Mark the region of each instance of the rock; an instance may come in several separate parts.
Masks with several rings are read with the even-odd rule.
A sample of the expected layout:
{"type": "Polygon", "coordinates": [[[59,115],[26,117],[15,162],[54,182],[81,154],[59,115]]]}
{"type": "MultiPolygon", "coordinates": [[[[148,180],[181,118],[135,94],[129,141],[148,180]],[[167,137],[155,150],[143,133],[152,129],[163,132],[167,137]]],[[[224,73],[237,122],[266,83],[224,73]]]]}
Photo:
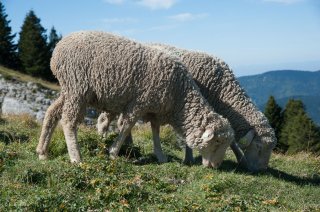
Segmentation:
{"type": "Polygon", "coordinates": [[[37,96],[39,97],[36,97],[35,102],[38,103],[42,103],[44,99],[45,98],[41,96],[37,96]]]}
{"type": "Polygon", "coordinates": [[[52,101],[49,99],[44,99],[43,103],[46,105],[49,105],[47,106],[51,105],[52,101]]]}
{"type": "Polygon", "coordinates": [[[87,117],[92,119],[93,118],[97,118],[98,115],[96,110],[92,108],[87,108],[86,113],[86,115],[87,117]]]}
{"type": "Polygon", "coordinates": [[[33,116],[34,116],[33,112],[30,108],[30,105],[25,102],[17,100],[17,99],[10,97],[5,97],[2,103],[2,113],[8,115],[13,114],[17,115],[18,114],[29,114],[33,116]]]}
{"type": "Polygon", "coordinates": [[[27,85],[28,88],[33,88],[31,87],[35,84],[32,82],[28,82],[27,85]]]}
{"type": "MultiPolygon", "coordinates": [[[[47,108],[52,104],[53,100],[57,98],[59,94],[59,92],[41,87],[39,87],[36,83],[30,82],[26,83],[11,79],[7,80],[0,75],[0,112],[7,115],[14,114],[28,114],[36,119],[41,122],[44,118],[47,108]]],[[[89,108],[87,112],[86,118],[84,122],[88,125],[93,125],[98,114],[96,110],[89,108]]]]}
{"type": "Polygon", "coordinates": [[[45,111],[43,110],[41,110],[37,112],[36,115],[36,119],[41,122],[43,121],[45,115],[45,111]]]}
{"type": "Polygon", "coordinates": [[[84,120],[85,125],[92,126],[94,125],[94,120],[91,118],[85,117],[84,120]]]}

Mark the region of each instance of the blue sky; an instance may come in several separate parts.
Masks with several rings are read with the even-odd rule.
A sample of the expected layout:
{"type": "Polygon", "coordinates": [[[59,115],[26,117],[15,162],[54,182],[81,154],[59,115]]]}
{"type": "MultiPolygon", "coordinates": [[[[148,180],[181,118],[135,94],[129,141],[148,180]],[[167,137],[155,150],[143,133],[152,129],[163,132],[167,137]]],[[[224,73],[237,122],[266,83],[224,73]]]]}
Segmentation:
{"type": "Polygon", "coordinates": [[[32,9],[41,20],[41,24],[48,30],[53,26],[64,36],[74,31],[85,30],[99,30],[113,32],[143,42],[161,42],[188,49],[204,51],[224,59],[232,68],[237,76],[256,74],[271,70],[286,69],[311,70],[311,71],[320,70],[320,0],[314,0],[54,0],[2,0],[8,15],[13,32],[19,32],[27,12],[32,9]]]}

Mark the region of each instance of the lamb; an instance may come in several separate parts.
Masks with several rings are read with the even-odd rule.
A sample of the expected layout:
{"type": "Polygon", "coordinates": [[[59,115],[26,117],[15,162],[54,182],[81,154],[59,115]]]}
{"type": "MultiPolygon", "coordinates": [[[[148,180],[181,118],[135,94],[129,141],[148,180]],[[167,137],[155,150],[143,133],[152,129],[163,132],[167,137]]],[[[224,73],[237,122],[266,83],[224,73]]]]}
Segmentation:
{"type": "Polygon", "coordinates": [[[175,58],[163,52],[125,38],[102,32],[88,31],[90,32],[77,32],[63,38],[57,45],[53,53],[50,64],[53,73],[61,84],[61,92],[59,97],[48,109],[44,119],[37,149],[40,159],[46,159],[48,155],[48,146],[55,127],[60,119],[64,133],[71,162],[78,163],[82,160],[77,142],[77,126],[83,118],[86,107],[90,106],[114,114],[123,113],[123,125],[118,137],[109,150],[111,159],[116,157],[124,140],[139,117],[151,116],[157,125],[155,128],[159,128],[160,124],[169,123],[177,133],[186,139],[186,143],[190,148],[198,149],[203,158],[203,165],[216,168],[222,162],[224,154],[227,148],[234,139],[234,133],[229,122],[224,118],[215,112],[204,98],[184,65],[175,58]]]}
{"type": "MultiPolygon", "coordinates": [[[[162,44],[148,44],[151,46],[162,51],[165,50],[170,54],[179,57],[184,64],[188,67],[188,70],[199,87],[202,94],[217,113],[227,118],[235,132],[235,142],[230,145],[235,154],[239,163],[246,167],[251,171],[259,171],[267,168],[271,153],[277,142],[274,131],[270,126],[267,119],[258,109],[240,86],[232,71],[225,62],[220,59],[205,53],[184,50],[162,44]]],[[[185,161],[191,161],[192,153],[186,154],[185,161]]],[[[112,119],[108,114],[103,114],[105,120],[112,119]]],[[[106,123],[98,123],[103,126],[106,123]]]]}
{"type": "MultiPolygon", "coordinates": [[[[154,154],[157,158],[159,163],[163,163],[167,162],[167,157],[163,153],[160,142],[159,132],[160,130],[160,126],[151,114],[149,114],[143,117],[143,121],[146,122],[150,121],[151,123],[152,132],[153,138],[154,154]]],[[[98,132],[102,137],[106,137],[106,134],[108,130],[110,123],[116,116],[115,114],[103,112],[99,116],[97,122],[97,128],[98,132]]],[[[121,113],[120,115],[117,122],[117,126],[119,130],[121,130],[123,125],[123,116],[121,113]]],[[[129,134],[125,141],[128,145],[132,144],[132,136],[130,132],[129,134]]]]}

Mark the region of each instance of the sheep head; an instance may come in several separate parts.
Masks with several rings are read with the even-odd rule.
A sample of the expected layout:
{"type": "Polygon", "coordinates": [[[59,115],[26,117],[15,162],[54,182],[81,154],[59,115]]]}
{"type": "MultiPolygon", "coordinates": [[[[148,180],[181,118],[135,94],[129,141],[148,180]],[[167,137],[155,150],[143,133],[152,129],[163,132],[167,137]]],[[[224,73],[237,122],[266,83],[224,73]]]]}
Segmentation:
{"type": "Polygon", "coordinates": [[[265,135],[258,135],[253,129],[249,131],[244,137],[240,139],[237,145],[235,144],[231,145],[232,149],[236,154],[238,162],[245,166],[249,170],[253,172],[259,171],[267,169],[269,161],[271,154],[276,142],[275,136],[270,132],[265,135]],[[236,151],[242,152],[241,157],[238,157],[236,151]],[[240,147],[240,149],[236,149],[240,147]]]}
{"type": "Polygon", "coordinates": [[[110,123],[114,117],[115,116],[111,114],[106,112],[104,112],[100,114],[97,120],[97,125],[96,125],[99,136],[100,135],[104,137],[105,137],[106,134],[108,130],[110,123]]]}
{"type": "Polygon", "coordinates": [[[189,147],[193,148],[198,149],[202,157],[202,162],[205,167],[210,167],[215,168],[219,167],[222,162],[227,148],[230,144],[233,138],[233,131],[231,128],[223,133],[219,129],[220,133],[212,127],[208,127],[204,130],[198,130],[191,136],[193,137],[191,140],[187,138],[187,143],[189,147]]]}

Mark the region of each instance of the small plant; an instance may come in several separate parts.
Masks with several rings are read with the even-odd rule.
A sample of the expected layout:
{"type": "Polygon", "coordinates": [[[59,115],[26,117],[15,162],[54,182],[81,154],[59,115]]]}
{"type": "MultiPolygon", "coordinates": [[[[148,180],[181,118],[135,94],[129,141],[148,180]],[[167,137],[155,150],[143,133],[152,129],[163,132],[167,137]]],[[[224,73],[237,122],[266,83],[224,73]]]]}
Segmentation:
{"type": "Polygon", "coordinates": [[[45,173],[30,169],[28,169],[24,171],[21,176],[19,176],[21,181],[25,183],[34,184],[40,184],[45,182],[46,180],[46,173],[45,173]]]}
{"type": "Polygon", "coordinates": [[[3,143],[8,144],[14,141],[14,137],[13,136],[10,132],[2,130],[0,130],[0,142],[5,142],[3,143]]]}

